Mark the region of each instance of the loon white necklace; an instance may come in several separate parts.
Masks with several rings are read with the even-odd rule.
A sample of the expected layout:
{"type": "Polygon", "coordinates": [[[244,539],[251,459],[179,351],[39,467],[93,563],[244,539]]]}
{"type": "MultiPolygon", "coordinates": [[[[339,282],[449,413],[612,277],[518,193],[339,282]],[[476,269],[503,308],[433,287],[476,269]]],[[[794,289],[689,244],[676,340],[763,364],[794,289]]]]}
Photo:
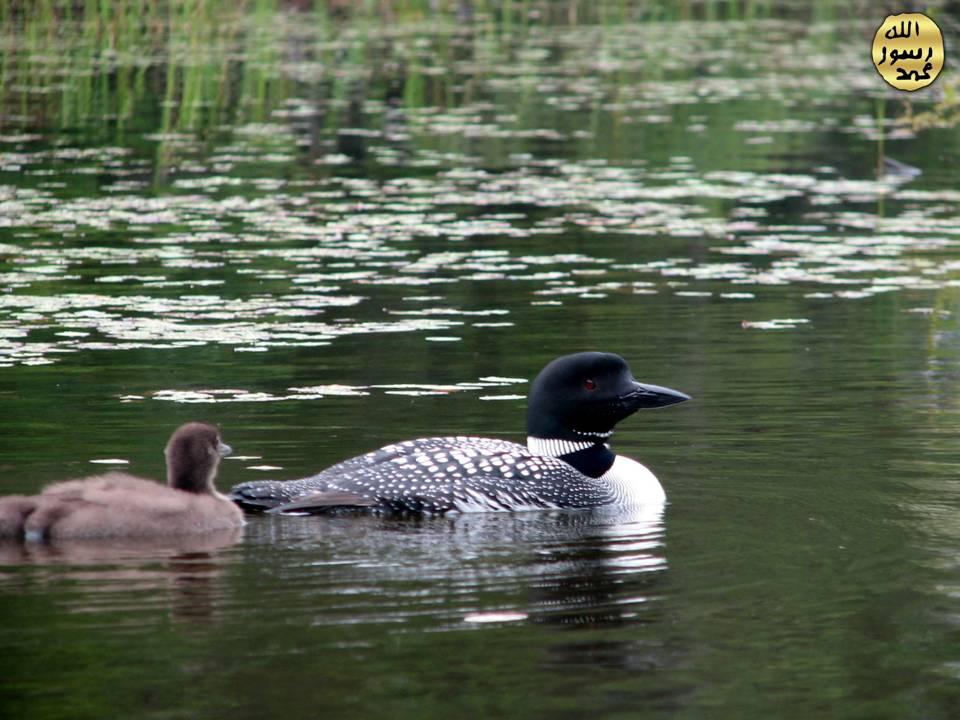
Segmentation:
{"type": "Polygon", "coordinates": [[[559,439],[541,438],[531,436],[527,436],[527,447],[530,453],[534,455],[557,457],[588,449],[595,446],[596,443],[592,441],[571,441],[559,439]]]}

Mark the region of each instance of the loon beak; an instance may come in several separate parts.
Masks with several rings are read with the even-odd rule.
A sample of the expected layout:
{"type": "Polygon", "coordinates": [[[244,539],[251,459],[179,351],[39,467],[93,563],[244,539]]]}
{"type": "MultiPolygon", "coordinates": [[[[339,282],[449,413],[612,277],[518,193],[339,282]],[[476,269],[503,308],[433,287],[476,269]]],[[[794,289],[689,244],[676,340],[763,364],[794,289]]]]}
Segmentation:
{"type": "Polygon", "coordinates": [[[690,396],[682,392],[668,388],[634,381],[634,389],[620,397],[635,409],[660,408],[690,400],[690,396]]]}
{"type": "Polygon", "coordinates": [[[221,441],[218,443],[217,450],[218,453],[221,458],[229,456],[233,452],[231,447],[221,441]]]}

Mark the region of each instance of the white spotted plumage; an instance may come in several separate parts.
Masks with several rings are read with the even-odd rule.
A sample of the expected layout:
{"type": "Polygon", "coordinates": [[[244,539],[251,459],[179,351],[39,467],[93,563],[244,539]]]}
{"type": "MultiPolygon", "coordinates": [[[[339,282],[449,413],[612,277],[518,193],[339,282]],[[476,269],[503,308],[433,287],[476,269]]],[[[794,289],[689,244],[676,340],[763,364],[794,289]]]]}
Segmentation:
{"type": "MultiPolygon", "coordinates": [[[[239,486],[233,491],[251,501],[269,501],[272,505],[303,500],[311,495],[335,492],[351,494],[370,502],[372,508],[398,512],[479,512],[592,507],[611,504],[638,504],[664,501],[665,495],[655,476],[641,464],[618,455],[612,467],[600,478],[592,478],[580,472],[559,457],[533,454],[526,447],[512,442],[488,438],[459,436],[416,439],[390,445],[333,466],[314,476],[294,481],[259,481],[239,486]]],[[[561,443],[550,447],[561,454],[570,447],[561,443]]],[[[542,451],[546,445],[531,443],[542,451]]]]}

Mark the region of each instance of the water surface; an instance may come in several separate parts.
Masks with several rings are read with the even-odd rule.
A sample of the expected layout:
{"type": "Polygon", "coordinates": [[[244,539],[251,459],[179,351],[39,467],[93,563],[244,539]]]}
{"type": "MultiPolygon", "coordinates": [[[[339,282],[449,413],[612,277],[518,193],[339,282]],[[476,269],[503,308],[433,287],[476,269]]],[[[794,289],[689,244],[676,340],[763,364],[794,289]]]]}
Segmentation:
{"type": "MultiPolygon", "coordinates": [[[[253,517],[242,535],[195,542],[0,546],[1,702],[6,715],[41,718],[130,717],[584,717],[951,718],[960,710],[956,498],[958,215],[956,131],[901,124],[904,98],[886,87],[869,64],[869,41],[882,17],[853,17],[831,3],[685,6],[557,3],[344,9],[338,5],[159,3],[135,18],[118,9],[70,13],[6,2],[0,88],[0,492],[27,492],[49,481],[119,467],[161,478],[163,445],[176,424],[195,418],[219,423],[238,456],[222,464],[221,486],[264,477],[297,477],[384,443],[426,434],[482,434],[521,440],[528,382],[553,356],[582,349],[614,350],[629,360],[638,378],[687,391],[695,401],[628,419],[615,437],[615,448],[654,468],[669,494],[666,511],[497,514],[423,520],[253,517]]],[[[927,111],[949,86],[948,73],[911,101],[927,111]]],[[[949,47],[955,23],[938,14],[949,47]]]]}

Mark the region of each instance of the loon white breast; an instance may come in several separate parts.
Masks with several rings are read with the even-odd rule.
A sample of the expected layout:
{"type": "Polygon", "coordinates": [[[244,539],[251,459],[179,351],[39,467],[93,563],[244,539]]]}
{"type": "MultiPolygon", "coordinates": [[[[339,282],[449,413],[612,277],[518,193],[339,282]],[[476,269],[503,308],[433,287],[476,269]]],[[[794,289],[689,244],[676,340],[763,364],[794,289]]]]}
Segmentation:
{"type": "Polygon", "coordinates": [[[556,358],[534,379],[528,401],[526,446],[508,441],[476,437],[432,437],[399,442],[337,464],[311,477],[289,481],[252,481],[235,486],[230,493],[233,500],[249,511],[315,513],[353,509],[380,512],[425,513],[511,511],[662,503],[666,496],[656,476],[639,462],[615,454],[608,445],[616,424],[640,409],[663,407],[688,400],[689,396],[672,389],[636,382],[624,358],[609,353],[585,352],[556,358]]]}

